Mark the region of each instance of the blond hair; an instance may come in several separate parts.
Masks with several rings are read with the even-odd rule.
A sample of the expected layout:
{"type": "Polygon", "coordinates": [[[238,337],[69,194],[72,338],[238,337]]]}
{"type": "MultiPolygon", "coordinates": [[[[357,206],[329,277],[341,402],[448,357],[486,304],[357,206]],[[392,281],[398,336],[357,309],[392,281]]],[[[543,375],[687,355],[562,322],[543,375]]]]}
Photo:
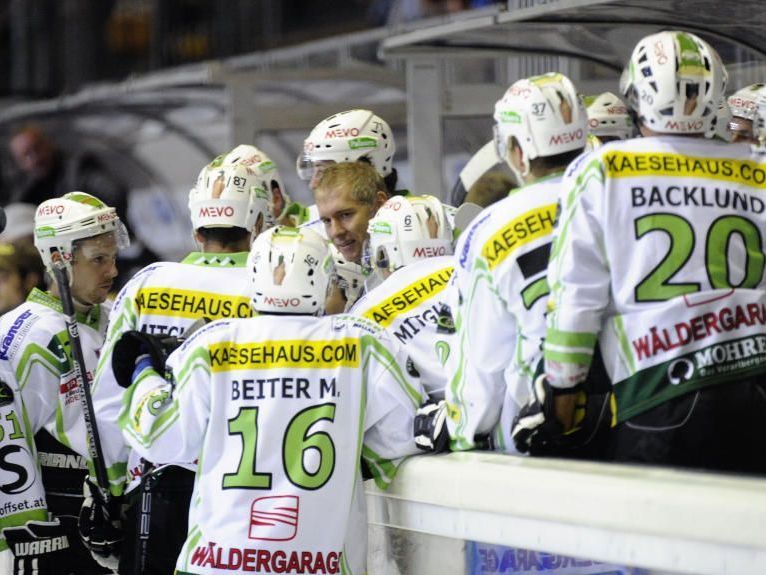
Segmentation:
{"type": "Polygon", "coordinates": [[[361,161],[354,162],[344,162],[328,165],[321,174],[316,186],[317,190],[335,189],[342,186],[348,186],[351,190],[351,194],[354,200],[365,205],[373,205],[377,195],[381,191],[385,193],[387,189],[384,181],[372,165],[361,161]]]}

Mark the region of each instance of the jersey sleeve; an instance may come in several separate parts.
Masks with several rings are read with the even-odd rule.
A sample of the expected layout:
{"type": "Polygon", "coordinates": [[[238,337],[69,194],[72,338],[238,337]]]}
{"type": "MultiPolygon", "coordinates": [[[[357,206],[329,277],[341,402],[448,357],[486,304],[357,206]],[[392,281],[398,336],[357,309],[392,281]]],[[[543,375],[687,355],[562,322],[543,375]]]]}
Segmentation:
{"type": "Polygon", "coordinates": [[[21,393],[28,416],[28,422],[33,434],[45,427],[59,442],[71,447],[71,442],[67,435],[62,415],[59,396],[62,391],[61,386],[62,367],[65,361],[63,348],[53,336],[51,340],[55,346],[43,346],[38,339],[27,344],[17,363],[14,375],[21,393]]]}
{"type": "Polygon", "coordinates": [[[129,282],[118,295],[110,313],[107,335],[99,360],[92,388],[92,398],[100,429],[104,429],[102,436],[102,446],[106,451],[105,456],[111,464],[107,470],[113,492],[119,493],[124,487],[128,457],[128,449],[121,434],[118,420],[122,405],[123,388],[117,383],[112,366],[112,356],[115,345],[124,332],[137,329],[137,312],[135,304],[135,282],[129,282]]]}
{"type": "Polygon", "coordinates": [[[593,155],[584,160],[580,167],[564,179],[561,217],[548,271],[551,294],[544,352],[546,375],[553,387],[571,388],[586,378],[593,355],[604,312],[609,302],[610,294],[610,272],[604,244],[602,205],[604,190],[604,168],[599,156],[593,155]]]}
{"type": "Polygon", "coordinates": [[[31,520],[44,521],[48,519],[43,485],[35,447],[33,426],[21,395],[7,361],[0,361],[0,446],[0,490],[3,494],[3,513],[0,517],[0,553],[8,547],[1,531],[5,528],[23,525],[31,520]]]}
{"type": "Polygon", "coordinates": [[[414,419],[416,411],[425,396],[420,383],[409,376],[403,368],[406,364],[407,356],[403,348],[381,331],[378,335],[362,335],[362,357],[365,373],[367,396],[365,409],[362,457],[373,475],[376,484],[381,488],[387,487],[393,479],[401,459],[418,452],[414,439],[414,419]]]}
{"type": "Polygon", "coordinates": [[[458,354],[451,380],[445,395],[449,412],[447,423],[451,438],[451,445],[454,450],[468,450],[475,446],[474,439],[476,435],[489,433],[499,420],[505,387],[503,370],[511,364],[516,343],[516,322],[512,314],[508,313],[506,303],[496,287],[491,273],[482,260],[477,259],[469,272],[456,267],[456,272],[469,276],[456,281],[461,288],[456,321],[458,341],[458,354]]]}
{"type": "Polygon", "coordinates": [[[167,365],[172,375],[169,381],[151,369],[146,369],[125,393],[119,421],[126,443],[142,457],[148,460],[169,463],[194,461],[197,457],[202,445],[210,413],[210,356],[204,339],[189,339],[185,345],[173,352],[168,359],[167,365]]]}

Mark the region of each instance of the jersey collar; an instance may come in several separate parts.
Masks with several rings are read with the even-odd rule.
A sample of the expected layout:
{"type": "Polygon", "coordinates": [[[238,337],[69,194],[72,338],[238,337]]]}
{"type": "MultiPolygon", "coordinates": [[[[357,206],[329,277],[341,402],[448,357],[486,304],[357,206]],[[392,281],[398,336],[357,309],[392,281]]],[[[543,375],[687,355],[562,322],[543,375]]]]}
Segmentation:
{"type": "Polygon", "coordinates": [[[562,177],[564,173],[563,168],[561,171],[557,171],[537,179],[534,181],[512,189],[511,190],[508,195],[512,195],[525,188],[530,187],[542,182],[556,178],[562,177]]]}
{"type": "Polygon", "coordinates": [[[206,267],[244,267],[248,256],[248,252],[225,253],[214,253],[192,252],[185,257],[181,263],[206,267]]]}
{"type": "MultiPolygon", "coordinates": [[[[63,314],[63,306],[60,299],[52,295],[37,288],[34,288],[27,297],[27,301],[40,304],[63,314]]],[[[101,305],[93,305],[87,313],[76,312],[76,319],[78,323],[94,328],[97,328],[100,319],[101,309],[101,305]]]]}

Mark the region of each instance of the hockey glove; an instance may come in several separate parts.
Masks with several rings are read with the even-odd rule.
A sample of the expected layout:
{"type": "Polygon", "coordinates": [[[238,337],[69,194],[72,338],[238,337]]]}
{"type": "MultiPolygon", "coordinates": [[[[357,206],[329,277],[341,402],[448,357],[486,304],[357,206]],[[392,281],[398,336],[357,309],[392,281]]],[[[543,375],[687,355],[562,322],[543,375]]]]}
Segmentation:
{"type": "Polygon", "coordinates": [[[49,522],[37,521],[30,521],[22,526],[5,528],[2,532],[13,555],[13,575],[56,575],[69,572],[71,560],[70,538],[76,531],[75,518],[61,518],[65,520],[63,524],[57,518],[49,522]]]}
{"type": "Polygon", "coordinates": [[[160,375],[164,374],[166,361],[170,351],[168,351],[170,341],[177,342],[177,338],[167,338],[163,339],[140,331],[126,331],[115,344],[112,354],[112,366],[117,382],[121,387],[126,388],[131,385],[133,373],[141,359],[146,355],[150,358],[153,369],[160,375]]]}
{"type": "Polygon", "coordinates": [[[527,404],[522,407],[512,423],[511,435],[517,450],[522,453],[529,453],[533,455],[554,455],[565,438],[564,428],[556,418],[554,403],[554,396],[580,393],[579,388],[567,389],[563,390],[552,388],[547,381],[544,375],[539,375],[533,385],[532,394],[527,404]]]}
{"type": "Polygon", "coordinates": [[[445,400],[442,400],[437,403],[432,403],[426,402],[417,410],[414,422],[414,428],[415,442],[418,448],[425,451],[435,453],[445,452],[449,450],[449,437],[446,424],[447,408],[445,400]]]}
{"type": "Polygon", "coordinates": [[[121,502],[122,498],[106,497],[98,486],[91,482],[87,476],[83,487],[84,501],[80,511],[78,530],[81,539],[90,552],[96,562],[108,569],[117,570],[123,537],[121,514],[121,502]]]}

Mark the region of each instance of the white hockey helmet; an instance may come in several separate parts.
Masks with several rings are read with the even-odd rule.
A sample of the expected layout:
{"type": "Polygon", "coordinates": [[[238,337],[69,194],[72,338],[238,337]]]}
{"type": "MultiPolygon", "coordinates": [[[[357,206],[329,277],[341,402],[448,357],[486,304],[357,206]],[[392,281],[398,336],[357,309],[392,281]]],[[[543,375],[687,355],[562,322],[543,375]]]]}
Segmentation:
{"type": "Polygon", "coordinates": [[[264,232],[255,239],[248,256],[247,265],[250,274],[251,306],[258,313],[280,313],[310,315],[320,315],[324,310],[325,300],[333,270],[333,264],[328,244],[320,235],[309,228],[295,228],[283,226],[277,226],[264,232]]]}
{"type": "Polygon", "coordinates": [[[388,176],[393,170],[393,158],[396,149],[392,130],[387,122],[369,110],[353,109],[330,116],[319,123],[311,132],[304,142],[304,149],[297,161],[296,167],[300,177],[305,180],[311,180],[316,165],[322,162],[331,162],[335,163],[357,161],[365,157],[382,177],[388,176]]]}
{"type": "Polygon", "coordinates": [[[189,206],[193,229],[208,227],[240,227],[252,232],[258,227],[259,222],[263,222],[261,229],[274,225],[274,218],[272,214],[273,196],[273,189],[278,186],[284,195],[282,183],[277,167],[264,152],[251,145],[239,145],[227,154],[218,157],[202,169],[195,185],[189,193],[189,206]]]}
{"type": "Polygon", "coordinates": [[[728,75],[718,54],[708,43],[691,33],[679,31],[665,31],[645,37],[636,46],[620,80],[620,89],[630,108],[636,113],[641,124],[655,132],[674,134],[714,134],[720,102],[725,91],[728,75]]]}
{"type": "Polygon", "coordinates": [[[442,203],[435,196],[394,196],[385,202],[368,224],[370,262],[374,268],[391,272],[422,259],[453,254],[452,231],[442,203]]]}
{"type": "Polygon", "coordinates": [[[74,242],[84,239],[115,231],[118,249],[123,249],[129,246],[129,237],[126,229],[120,220],[114,208],[110,207],[94,196],[83,192],[75,191],[58,198],[46,200],[37,207],[34,220],[34,242],[48,271],[53,271],[52,252],[58,250],[72,281],[71,267],[73,258],[74,242]]]}
{"type": "Polygon", "coordinates": [[[619,97],[609,91],[597,95],[585,97],[584,102],[587,112],[589,133],[604,141],[604,139],[617,139],[624,140],[635,136],[635,127],[628,109],[619,97]]]}
{"type": "Polygon", "coordinates": [[[365,283],[369,274],[369,269],[360,264],[347,260],[337,248],[330,242],[330,252],[334,264],[336,280],[339,288],[343,291],[347,301],[347,308],[358,300],[362,293],[365,287],[365,283]]]}
{"type": "Polygon", "coordinates": [[[514,136],[523,152],[524,168],[518,176],[525,177],[529,172],[529,161],[539,157],[552,156],[584,148],[587,137],[587,117],[585,108],[572,82],[561,73],[550,73],[520,80],[511,85],[500,100],[495,105],[494,118],[495,122],[494,131],[498,156],[506,161],[515,172],[508,159],[508,139],[514,136]]]}
{"type": "Polygon", "coordinates": [[[727,101],[730,108],[732,116],[752,121],[756,119],[759,97],[766,94],[766,85],[762,83],[757,83],[745,87],[738,90],[728,97],[727,101]]]}

